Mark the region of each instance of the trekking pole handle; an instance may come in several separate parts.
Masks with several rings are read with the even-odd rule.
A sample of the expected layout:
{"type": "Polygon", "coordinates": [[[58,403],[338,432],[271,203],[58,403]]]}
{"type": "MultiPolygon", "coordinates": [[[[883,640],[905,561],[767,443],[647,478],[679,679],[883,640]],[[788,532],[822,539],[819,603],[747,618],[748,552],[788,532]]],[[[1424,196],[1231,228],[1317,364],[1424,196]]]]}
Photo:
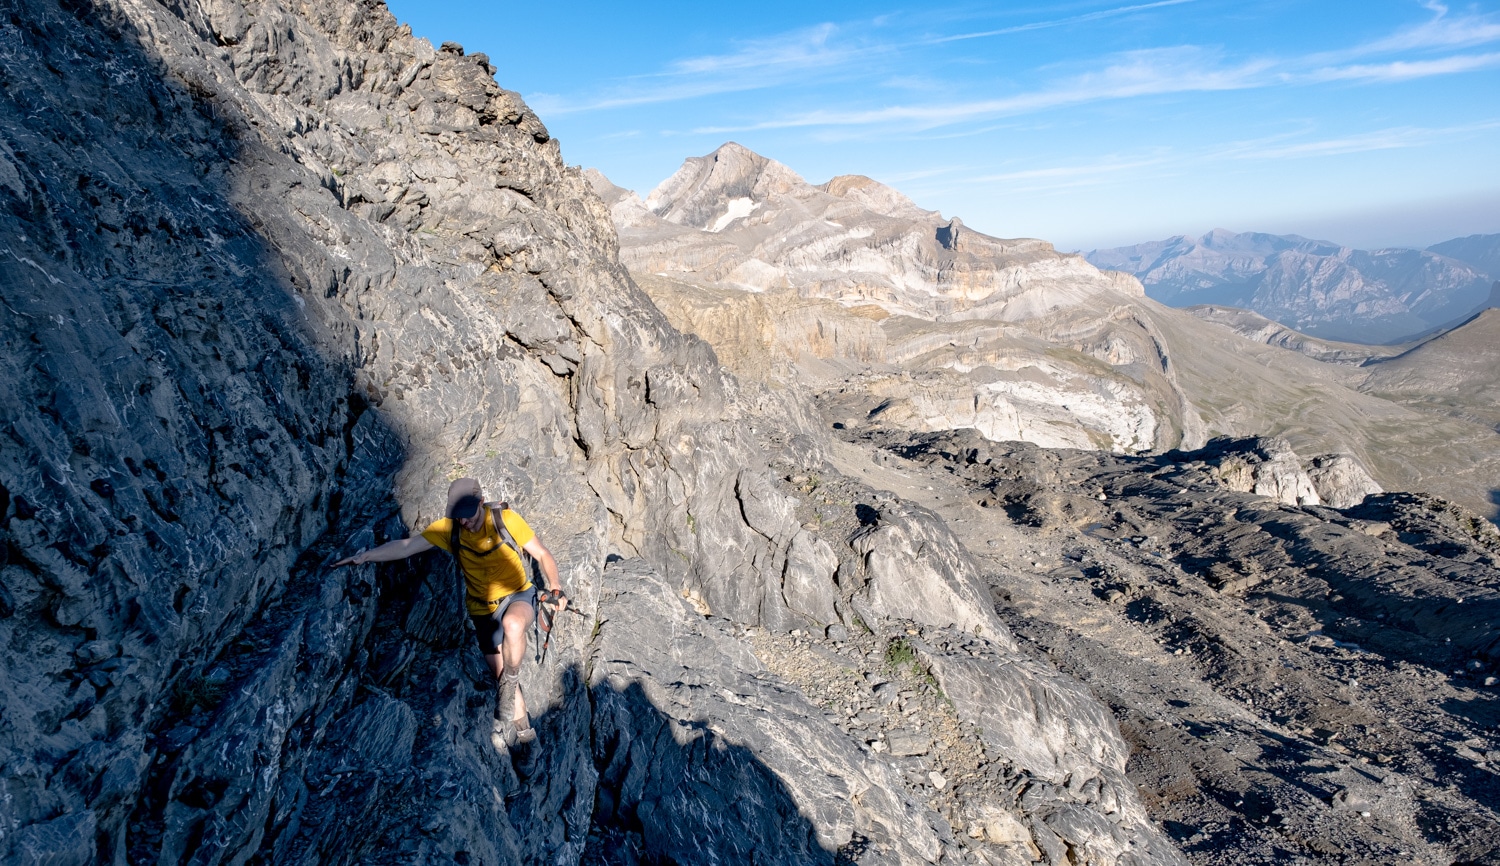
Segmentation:
{"type": "Polygon", "coordinates": [[[581,613],[577,608],[572,605],[571,601],[565,593],[560,589],[555,590],[547,589],[538,590],[537,598],[540,605],[553,605],[561,602],[562,607],[557,609],[558,611],[571,610],[581,613]]]}

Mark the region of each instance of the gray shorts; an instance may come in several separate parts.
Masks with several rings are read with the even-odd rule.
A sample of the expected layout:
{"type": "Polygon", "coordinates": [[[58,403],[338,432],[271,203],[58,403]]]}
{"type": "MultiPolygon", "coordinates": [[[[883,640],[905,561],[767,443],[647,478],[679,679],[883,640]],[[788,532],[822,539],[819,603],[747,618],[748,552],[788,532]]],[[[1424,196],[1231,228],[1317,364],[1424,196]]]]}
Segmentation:
{"type": "Polygon", "coordinates": [[[500,653],[504,637],[502,625],[503,618],[508,608],[512,603],[523,602],[530,605],[535,616],[537,589],[533,587],[500,598],[494,611],[481,615],[470,615],[475,627],[475,636],[480,649],[486,655],[495,655],[500,653]]]}

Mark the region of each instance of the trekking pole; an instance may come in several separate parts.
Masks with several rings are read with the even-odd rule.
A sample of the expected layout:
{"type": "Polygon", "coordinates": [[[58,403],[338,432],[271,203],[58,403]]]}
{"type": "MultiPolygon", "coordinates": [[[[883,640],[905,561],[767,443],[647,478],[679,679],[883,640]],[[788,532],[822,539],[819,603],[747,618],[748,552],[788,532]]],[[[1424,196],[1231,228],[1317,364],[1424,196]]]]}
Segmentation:
{"type": "Polygon", "coordinates": [[[536,621],[540,629],[545,635],[541,640],[536,652],[536,659],[539,666],[544,665],[549,649],[556,614],[562,612],[569,611],[582,616],[582,611],[572,605],[571,600],[566,595],[562,595],[563,603],[561,610],[554,610],[551,601],[553,594],[549,591],[545,591],[545,596],[538,594],[538,613],[536,621]]]}

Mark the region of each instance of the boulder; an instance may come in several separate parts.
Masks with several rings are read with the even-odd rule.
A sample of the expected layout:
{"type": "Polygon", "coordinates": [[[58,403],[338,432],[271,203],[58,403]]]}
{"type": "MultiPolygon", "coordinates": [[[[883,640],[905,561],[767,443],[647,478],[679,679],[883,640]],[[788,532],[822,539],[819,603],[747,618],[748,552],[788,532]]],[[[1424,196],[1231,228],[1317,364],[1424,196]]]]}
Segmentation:
{"type": "Polygon", "coordinates": [[[1283,439],[1258,437],[1243,439],[1220,437],[1212,440],[1202,449],[1200,457],[1218,468],[1218,479],[1228,489],[1265,496],[1290,505],[1321,505],[1322,501],[1316,488],[1299,458],[1283,439]]]}
{"type": "Polygon", "coordinates": [[[1330,454],[1313,457],[1305,463],[1305,469],[1322,503],[1338,509],[1350,508],[1361,504],[1367,496],[1382,493],[1382,489],[1359,462],[1351,456],[1343,454],[1330,454]]]}
{"type": "Polygon", "coordinates": [[[995,614],[971,556],[935,514],[914,504],[892,501],[880,509],[878,521],[862,530],[851,542],[852,549],[861,556],[869,580],[858,597],[876,616],[914,621],[935,626],[953,626],[1007,648],[1014,647],[1013,639],[995,614]]]}

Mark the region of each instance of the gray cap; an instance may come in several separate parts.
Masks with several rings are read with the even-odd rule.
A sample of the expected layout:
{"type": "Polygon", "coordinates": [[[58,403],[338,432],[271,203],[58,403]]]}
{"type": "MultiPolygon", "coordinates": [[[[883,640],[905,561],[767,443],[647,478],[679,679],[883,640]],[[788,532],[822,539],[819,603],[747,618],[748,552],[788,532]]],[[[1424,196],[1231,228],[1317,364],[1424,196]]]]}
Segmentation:
{"type": "Polygon", "coordinates": [[[445,514],[450,518],[465,519],[473,516],[482,505],[482,492],[479,484],[476,479],[466,477],[455,480],[450,486],[448,494],[448,502],[445,514]]]}

